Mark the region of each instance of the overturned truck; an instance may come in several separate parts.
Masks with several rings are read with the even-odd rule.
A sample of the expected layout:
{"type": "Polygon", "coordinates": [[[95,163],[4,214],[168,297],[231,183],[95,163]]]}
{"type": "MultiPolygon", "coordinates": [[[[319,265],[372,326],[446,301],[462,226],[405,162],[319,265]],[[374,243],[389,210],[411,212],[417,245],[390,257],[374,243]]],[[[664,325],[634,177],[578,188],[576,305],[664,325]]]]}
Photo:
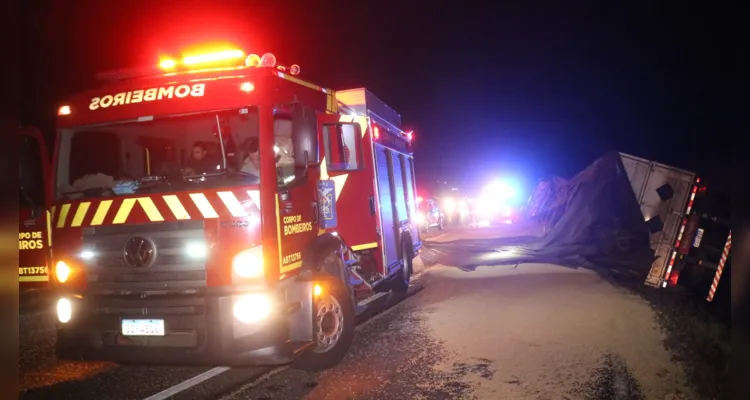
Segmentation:
{"type": "MultiPolygon", "coordinates": [[[[692,281],[721,269],[722,242],[729,236],[729,227],[715,211],[706,206],[706,188],[695,173],[623,153],[612,152],[599,159],[569,181],[557,177],[540,182],[527,207],[527,217],[537,221],[543,229],[545,236],[568,234],[575,238],[581,224],[596,227],[600,235],[598,253],[610,255],[612,246],[624,253],[629,251],[631,238],[638,230],[633,211],[636,205],[648,234],[650,252],[652,260],[644,282],[651,287],[663,287],[676,284],[681,271],[690,270],[692,281]],[[596,187],[605,188],[608,194],[601,191],[581,196],[582,187],[591,190],[596,187]],[[628,184],[632,191],[622,190],[623,183],[628,184]],[[714,239],[709,244],[702,239],[709,236],[714,239]]],[[[588,240],[592,247],[597,245],[597,240],[588,240]]]]}

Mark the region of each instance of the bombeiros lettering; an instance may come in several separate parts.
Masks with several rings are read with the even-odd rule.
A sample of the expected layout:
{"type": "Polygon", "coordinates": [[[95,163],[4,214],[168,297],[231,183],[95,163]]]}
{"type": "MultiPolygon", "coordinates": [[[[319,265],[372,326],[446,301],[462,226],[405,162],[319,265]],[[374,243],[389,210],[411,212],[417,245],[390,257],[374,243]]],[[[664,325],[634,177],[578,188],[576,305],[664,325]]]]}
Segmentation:
{"type": "Polygon", "coordinates": [[[312,231],[312,222],[302,222],[302,215],[295,215],[293,216],[287,216],[283,217],[283,228],[285,236],[301,233],[312,231]]]}
{"type": "Polygon", "coordinates": [[[173,85],[155,88],[142,89],[101,96],[92,98],[88,108],[93,111],[102,108],[106,108],[138,103],[177,98],[198,97],[204,96],[205,92],[205,83],[198,83],[190,85],[185,84],[179,85],[173,85]]]}
{"type": "Polygon", "coordinates": [[[37,231],[35,232],[19,232],[19,250],[36,250],[43,249],[44,247],[42,232],[37,231]]]}

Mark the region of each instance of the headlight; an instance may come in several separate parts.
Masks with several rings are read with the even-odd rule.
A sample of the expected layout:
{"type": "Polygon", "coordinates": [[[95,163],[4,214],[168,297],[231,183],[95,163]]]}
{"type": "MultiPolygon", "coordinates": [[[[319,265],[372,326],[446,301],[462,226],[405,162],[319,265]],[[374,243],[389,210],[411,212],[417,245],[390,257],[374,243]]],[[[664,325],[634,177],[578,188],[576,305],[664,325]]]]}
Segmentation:
{"type": "Polygon", "coordinates": [[[206,247],[204,243],[188,243],[185,248],[187,255],[192,258],[201,259],[205,258],[207,252],[206,247]]]}
{"type": "Polygon", "coordinates": [[[456,204],[454,200],[449,198],[444,200],[443,205],[446,211],[449,213],[454,212],[452,211],[456,208],[456,204]]]}
{"type": "Polygon", "coordinates": [[[65,283],[68,279],[70,275],[71,271],[70,267],[63,261],[60,260],[56,263],[55,268],[55,274],[57,281],[61,283],[65,283]]]}
{"type": "Polygon", "coordinates": [[[57,314],[59,322],[66,323],[70,321],[72,316],[72,304],[70,300],[66,298],[59,298],[57,305],[57,314]]]}
{"type": "Polygon", "coordinates": [[[232,262],[232,267],[235,274],[243,278],[258,278],[264,276],[264,267],[262,246],[257,246],[252,248],[244,250],[235,255],[232,262]]]}
{"type": "Polygon", "coordinates": [[[424,216],[425,215],[420,212],[419,212],[415,214],[415,221],[417,224],[421,224],[423,223],[425,218],[424,216]]]}
{"type": "Polygon", "coordinates": [[[257,293],[241,296],[235,303],[233,310],[234,317],[239,321],[246,324],[255,323],[262,321],[270,315],[272,310],[272,303],[270,299],[266,294],[257,293]]]}

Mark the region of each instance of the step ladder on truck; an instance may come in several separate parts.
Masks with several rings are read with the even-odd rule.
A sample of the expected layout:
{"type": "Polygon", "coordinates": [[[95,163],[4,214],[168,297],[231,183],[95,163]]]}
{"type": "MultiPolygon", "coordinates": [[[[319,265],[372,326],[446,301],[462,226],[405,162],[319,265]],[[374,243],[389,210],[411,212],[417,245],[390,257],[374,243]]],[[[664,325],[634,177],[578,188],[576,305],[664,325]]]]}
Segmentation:
{"type": "Polygon", "coordinates": [[[53,282],[58,294],[58,356],[122,361],[242,364],[292,364],[303,369],[330,368],[346,354],[354,333],[354,318],[383,293],[400,298],[408,290],[414,258],[422,245],[414,223],[415,191],[411,134],[400,130],[400,116],[365,89],[339,92],[299,79],[300,66],[280,66],[271,52],[258,57],[233,48],[161,59],[157,67],[105,75],[105,86],[72,96],[58,114],[55,212],[52,218],[55,238],[53,282]]]}

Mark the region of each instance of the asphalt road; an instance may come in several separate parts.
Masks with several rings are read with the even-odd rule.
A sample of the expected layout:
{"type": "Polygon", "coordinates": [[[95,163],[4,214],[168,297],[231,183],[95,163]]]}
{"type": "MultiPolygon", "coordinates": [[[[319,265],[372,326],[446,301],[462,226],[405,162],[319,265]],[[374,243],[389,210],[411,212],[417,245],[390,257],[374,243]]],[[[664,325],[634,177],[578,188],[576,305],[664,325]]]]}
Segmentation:
{"type": "MultiPolygon", "coordinates": [[[[88,362],[59,362],[51,355],[54,338],[52,310],[24,314],[21,323],[21,398],[92,399],[397,399],[682,399],[696,398],[684,381],[684,372],[672,362],[662,343],[664,338],[651,308],[638,297],[611,285],[595,272],[541,264],[524,264],[513,267],[481,267],[471,273],[438,264],[420,274],[414,283],[410,297],[395,305],[383,304],[376,315],[360,322],[351,351],[341,364],[322,373],[309,373],[286,368],[147,367],[88,362]]],[[[499,232],[490,230],[466,233],[474,236],[499,232]]],[[[442,237],[459,238],[465,234],[453,233],[442,237]]]]}

